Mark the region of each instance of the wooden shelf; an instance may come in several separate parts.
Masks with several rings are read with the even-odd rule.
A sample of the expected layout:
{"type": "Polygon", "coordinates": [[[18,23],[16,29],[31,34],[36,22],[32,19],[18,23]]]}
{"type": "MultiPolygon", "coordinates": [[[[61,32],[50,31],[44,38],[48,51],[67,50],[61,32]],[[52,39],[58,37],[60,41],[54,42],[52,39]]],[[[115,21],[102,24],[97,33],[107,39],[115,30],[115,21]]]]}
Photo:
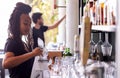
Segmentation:
{"type": "MultiPolygon", "coordinates": [[[[116,26],[114,25],[106,26],[108,25],[93,25],[92,28],[92,30],[105,32],[115,32],[116,30],[116,26]]],[[[78,28],[81,28],[82,26],[83,25],[79,25],[78,28]]]]}

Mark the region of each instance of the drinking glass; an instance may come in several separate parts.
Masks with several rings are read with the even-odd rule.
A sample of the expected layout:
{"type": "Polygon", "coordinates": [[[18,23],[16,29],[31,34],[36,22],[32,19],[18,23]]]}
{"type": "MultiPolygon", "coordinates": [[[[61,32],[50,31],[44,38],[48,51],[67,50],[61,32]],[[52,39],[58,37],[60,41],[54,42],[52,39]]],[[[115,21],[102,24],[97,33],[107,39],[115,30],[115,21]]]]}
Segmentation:
{"type": "Polygon", "coordinates": [[[93,33],[91,33],[91,39],[89,43],[90,47],[90,57],[92,57],[92,54],[95,53],[95,42],[93,40],[93,33]]]}
{"type": "Polygon", "coordinates": [[[40,61],[44,60],[42,59],[47,60],[48,52],[44,45],[43,39],[42,41],[39,37],[38,39],[38,47],[40,47],[40,49],[43,49],[43,54],[42,52],[43,56],[44,57],[40,56],[39,61],[40,61]]]}
{"type": "Polygon", "coordinates": [[[96,49],[98,56],[98,58],[101,62],[103,60],[103,56],[101,46],[103,43],[102,39],[101,38],[101,33],[99,33],[99,40],[97,44],[96,45],[96,49]]]}
{"type": "Polygon", "coordinates": [[[102,47],[102,51],[104,58],[104,60],[109,61],[109,58],[107,58],[111,56],[112,49],[112,45],[109,43],[108,38],[108,33],[105,33],[105,41],[101,47],[102,47]]]}

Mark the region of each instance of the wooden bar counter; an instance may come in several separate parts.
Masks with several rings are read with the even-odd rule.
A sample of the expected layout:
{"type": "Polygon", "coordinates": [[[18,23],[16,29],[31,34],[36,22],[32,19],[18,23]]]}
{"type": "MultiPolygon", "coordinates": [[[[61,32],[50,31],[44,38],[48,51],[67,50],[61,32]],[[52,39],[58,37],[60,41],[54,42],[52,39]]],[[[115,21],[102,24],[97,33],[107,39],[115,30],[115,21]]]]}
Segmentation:
{"type": "Polygon", "coordinates": [[[57,50],[48,50],[48,54],[49,58],[53,59],[55,57],[62,57],[63,51],[57,50]]]}

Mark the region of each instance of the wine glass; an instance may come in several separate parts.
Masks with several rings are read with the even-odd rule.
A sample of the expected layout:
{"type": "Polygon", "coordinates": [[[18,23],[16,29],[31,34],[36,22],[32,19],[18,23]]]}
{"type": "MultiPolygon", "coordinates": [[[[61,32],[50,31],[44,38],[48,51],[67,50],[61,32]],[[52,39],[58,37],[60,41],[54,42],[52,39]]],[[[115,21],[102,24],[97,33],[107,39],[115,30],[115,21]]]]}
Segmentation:
{"type": "Polygon", "coordinates": [[[103,43],[102,39],[101,38],[101,33],[99,33],[99,40],[97,44],[96,45],[96,49],[98,56],[98,58],[101,62],[103,59],[102,55],[103,57],[101,46],[103,43]]]}
{"type": "Polygon", "coordinates": [[[40,56],[39,62],[40,61],[44,60],[42,59],[47,60],[48,52],[44,45],[43,39],[42,41],[39,37],[38,39],[38,47],[40,47],[40,49],[43,49],[43,57],[40,56]]]}
{"type": "Polygon", "coordinates": [[[91,33],[91,39],[89,43],[90,47],[90,57],[91,55],[92,54],[95,52],[95,42],[93,40],[93,33],[91,33]]]}
{"type": "Polygon", "coordinates": [[[104,57],[107,62],[109,58],[107,58],[111,56],[112,49],[112,45],[109,43],[108,38],[108,33],[105,33],[105,41],[101,47],[102,47],[102,52],[104,57]]]}
{"type": "Polygon", "coordinates": [[[42,39],[38,38],[38,45],[42,50],[44,47],[44,43],[42,39]]]}
{"type": "Polygon", "coordinates": [[[115,71],[115,65],[112,65],[112,63],[109,59],[109,58],[111,55],[112,49],[112,45],[109,43],[108,38],[108,33],[105,33],[105,41],[101,47],[102,47],[103,57],[104,55],[104,60],[107,62],[105,68],[105,77],[108,78],[113,78],[115,71]]]}

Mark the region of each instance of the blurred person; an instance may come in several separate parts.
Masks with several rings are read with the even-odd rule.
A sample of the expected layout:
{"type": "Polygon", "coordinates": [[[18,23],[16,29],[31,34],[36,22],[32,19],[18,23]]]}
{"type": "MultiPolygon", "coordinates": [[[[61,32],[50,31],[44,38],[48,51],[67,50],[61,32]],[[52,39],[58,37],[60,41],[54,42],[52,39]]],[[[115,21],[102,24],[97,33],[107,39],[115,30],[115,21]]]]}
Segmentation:
{"type": "Polygon", "coordinates": [[[19,2],[18,2],[11,15],[9,20],[8,35],[9,35],[5,45],[4,52],[5,50],[5,56],[3,60],[3,63],[2,64],[4,68],[9,70],[10,78],[30,78],[32,68],[34,59],[35,56],[42,55],[42,50],[39,48],[38,47],[33,50],[32,49],[31,45],[32,43],[32,39],[30,39],[30,35],[31,21],[29,14],[31,11],[31,7],[29,5],[19,2]],[[25,36],[26,36],[26,42],[22,41],[22,37],[25,36]]]}
{"type": "Polygon", "coordinates": [[[41,38],[45,44],[44,33],[45,32],[48,30],[53,29],[59,26],[60,23],[65,19],[66,15],[64,16],[57,22],[51,26],[48,26],[44,25],[44,21],[42,17],[42,13],[39,12],[33,13],[32,18],[33,22],[35,25],[32,30],[34,43],[33,47],[35,48],[38,47],[38,43],[37,42],[38,38],[41,38]]]}

